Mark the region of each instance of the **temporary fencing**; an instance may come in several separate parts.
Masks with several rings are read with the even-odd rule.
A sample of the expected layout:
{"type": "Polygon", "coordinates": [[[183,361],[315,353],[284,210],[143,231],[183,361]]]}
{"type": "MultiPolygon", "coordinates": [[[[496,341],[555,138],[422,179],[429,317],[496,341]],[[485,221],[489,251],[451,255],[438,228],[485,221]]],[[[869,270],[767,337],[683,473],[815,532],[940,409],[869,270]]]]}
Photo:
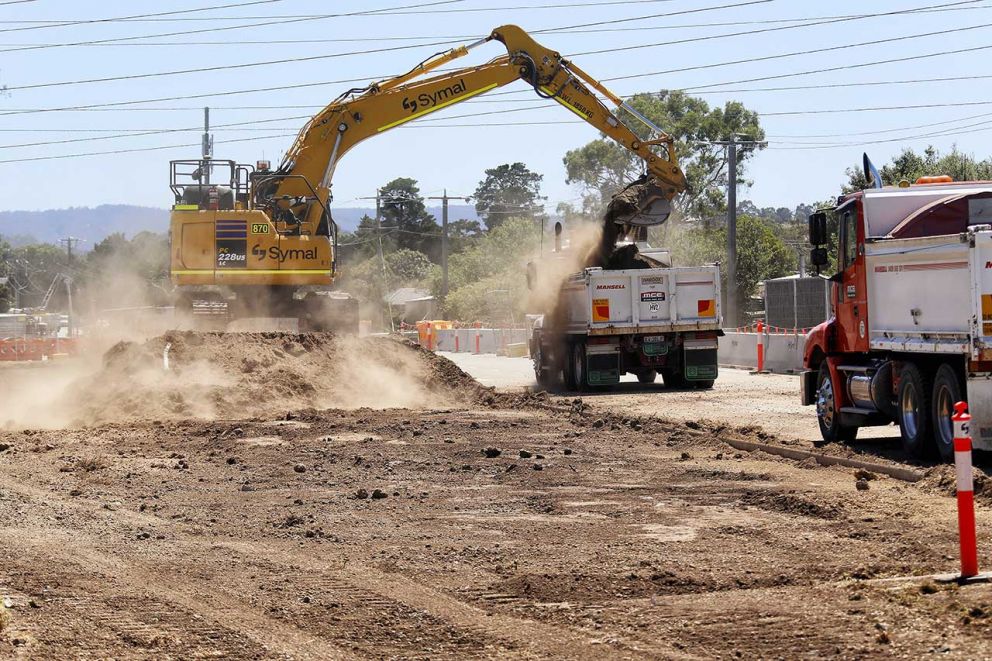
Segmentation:
{"type": "Polygon", "coordinates": [[[0,361],[40,361],[63,355],[74,355],[79,352],[76,338],[15,338],[13,339],[0,339],[0,361]]]}
{"type": "Polygon", "coordinates": [[[719,339],[718,358],[720,364],[726,366],[754,369],[760,372],[795,373],[803,370],[803,354],[805,346],[805,338],[810,329],[804,328],[785,328],[765,325],[762,319],[751,325],[725,330],[725,336],[719,339]]]}
{"type": "Polygon", "coordinates": [[[433,351],[485,354],[520,357],[528,355],[530,331],[525,328],[484,328],[476,324],[463,324],[447,321],[423,321],[417,323],[417,339],[421,346],[433,351]]]}

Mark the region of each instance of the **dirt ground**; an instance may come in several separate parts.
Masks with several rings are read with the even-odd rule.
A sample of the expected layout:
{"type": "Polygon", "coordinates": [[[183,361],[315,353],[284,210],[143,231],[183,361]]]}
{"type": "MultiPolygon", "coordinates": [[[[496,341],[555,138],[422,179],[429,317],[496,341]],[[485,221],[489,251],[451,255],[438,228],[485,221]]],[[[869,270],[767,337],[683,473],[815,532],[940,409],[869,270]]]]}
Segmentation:
{"type": "MultiPolygon", "coordinates": [[[[4,658],[672,658],[992,658],[992,585],[940,584],[925,576],[957,568],[955,508],[945,468],[935,468],[919,483],[735,450],[722,441],[729,437],[789,441],[736,421],[669,419],[609,405],[609,396],[577,399],[494,392],[476,386],[452,364],[403,345],[379,345],[375,364],[394,366],[420,399],[402,408],[330,405],[273,383],[269,402],[256,368],[245,373],[208,339],[186,336],[180,342],[200,348],[174,354],[170,372],[218,367],[228,378],[199,385],[199,393],[214,403],[209,415],[186,398],[185,409],[167,406],[173,383],[163,390],[140,368],[164,346],[161,340],[116,351],[135,360],[106,364],[79,383],[131,392],[129,403],[112,415],[46,430],[12,422],[0,437],[0,656],[4,658]],[[154,415],[143,419],[137,403],[143,396],[154,415]],[[245,388],[259,388],[242,401],[234,396],[245,388]]],[[[286,355],[268,368],[308,377],[316,392],[348,391],[349,374],[320,367],[341,357],[328,337],[289,338],[301,347],[287,352],[284,337],[250,334],[236,344],[258,355],[278,349],[286,355]]],[[[979,501],[980,563],[990,568],[991,498],[979,501]]],[[[4,371],[4,388],[20,373],[4,371]]]]}

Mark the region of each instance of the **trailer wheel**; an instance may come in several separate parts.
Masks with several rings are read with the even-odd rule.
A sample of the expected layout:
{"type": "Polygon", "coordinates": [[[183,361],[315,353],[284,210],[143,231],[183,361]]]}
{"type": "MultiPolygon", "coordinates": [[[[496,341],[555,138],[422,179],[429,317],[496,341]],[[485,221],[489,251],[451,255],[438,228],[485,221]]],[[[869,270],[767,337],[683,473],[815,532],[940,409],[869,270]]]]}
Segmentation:
{"type": "Polygon", "coordinates": [[[944,363],[939,368],[936,373],[933,384],[932,407],[932,417],[935,443],[937,450],[944,461],[953,460],[954,454],[953,441],[954,435],[953,424],[951,418],[954,412],[954,404],[963,399],[960,381],[956,371],[950,364],[944,363]]]}
{"type": "Polygon", "coordinates": [[[897,401],[899,413],[899,423],[904,451],[912,457],[923,458],[930,454],[933,449],[930,400],[931,396],[931,389],[929,381],[921,370],[913,363],[906,363],[901,372],[897,401]]]}
{"type": "Polygon", "coordinates": [[[559,351],[559,359],[562,366],[562,377],[565,390],[576,390],[576,384],[573,363],[573,353],[574,349],[573,344],[564,341],[557,347],[559,351]]]}
{"type": "Polygon", "coordinates": [[[636,374],[638,381],[643,384],[650,384],[655,382],[658,374],[657,371],[652,369],[652,370],[641,371],[636,374]]]}
{"type": "Polygon", "coordinates": [[[575,342],[572,348],[572,372],[574,380],[574,389],[580,392],[584,392],[588,389],[585,346],[583,342],[575,342]]]}
{"type": "Polygon", "coordinates": [[[681,368],[669,369],[662,369],[662,375],[665,386],[669,389],[682,389],[686,387],[687,382],[681,368]]]}
{"type": "Polygon", "coordinates": [[[846,426],[841,423],[835,392],[827,363],[823,361],[820,366],[818,374],[816,397],[816,409],[819,426],[822,438],[828,442],[850,442],[856,439],[857,427],[846,426]]]}

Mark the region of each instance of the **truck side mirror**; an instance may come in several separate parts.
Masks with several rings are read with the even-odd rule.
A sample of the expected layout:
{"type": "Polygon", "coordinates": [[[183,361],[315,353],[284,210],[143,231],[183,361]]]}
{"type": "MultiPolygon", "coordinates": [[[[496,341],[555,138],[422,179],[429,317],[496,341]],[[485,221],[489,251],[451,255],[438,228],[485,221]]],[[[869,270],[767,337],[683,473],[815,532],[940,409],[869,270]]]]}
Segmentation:
{"type": "Polygon", "coordinates": [[[814,246],[821,246],[827,244],[827,214],[822,211],[817,211],[809,216],[808,223],[809,243],[814,246]]]}
{"type": "Polygon", "coordinates": [[[526,282],[528,290],[533,290],[537,283],[537,265],[533,262],[528,262],[526,270],[526,282]]]}
{"type": "Polygon", "coordinates": [[[813,248],[810,253],[810,258],[811,264],[819,270],[821,268],[828,265],[828,253],[826,248],[813,248]]]}

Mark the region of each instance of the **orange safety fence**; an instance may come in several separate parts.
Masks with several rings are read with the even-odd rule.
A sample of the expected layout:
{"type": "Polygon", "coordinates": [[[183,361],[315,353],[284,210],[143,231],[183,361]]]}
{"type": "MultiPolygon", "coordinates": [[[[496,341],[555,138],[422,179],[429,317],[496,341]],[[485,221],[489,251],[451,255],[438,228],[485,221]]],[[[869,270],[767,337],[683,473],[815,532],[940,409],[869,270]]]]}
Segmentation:
{"type": "Polygon", "coordinates": [[[0,339],[0,361],[39,361],[59,355],[76,355],[79,349],[77,339],[73,338],[17,338],[15,339],[0,339]]]}
{"type": "Polygon", "coordinates": [[[800,334],[804,335],[813,329],[809,328],[781,327],[764,325],[764,322],[759,322],[753,325],[749,325],[735,328],[733,332],[740,332],[749,333],[758,332],[758,324],[761,324],[762,332],[769,334],[800,334]]]}

